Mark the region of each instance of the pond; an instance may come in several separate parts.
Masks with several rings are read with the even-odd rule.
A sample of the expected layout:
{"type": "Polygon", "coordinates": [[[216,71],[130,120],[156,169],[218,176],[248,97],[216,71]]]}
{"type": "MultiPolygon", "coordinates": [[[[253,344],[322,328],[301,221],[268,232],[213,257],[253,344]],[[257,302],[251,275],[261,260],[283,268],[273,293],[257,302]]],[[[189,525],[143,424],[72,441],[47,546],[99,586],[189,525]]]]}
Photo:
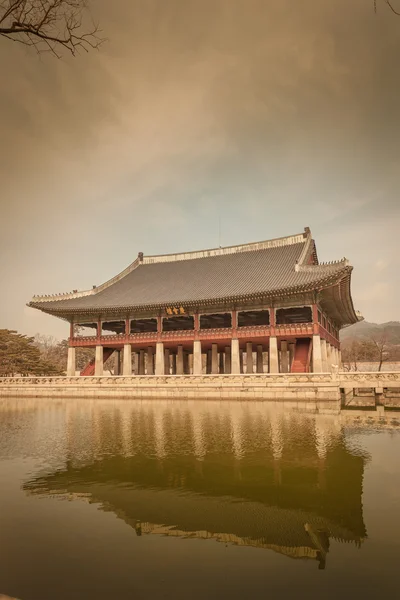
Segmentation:
{"type": "Polygon", "coordinates": [[[284,410],[274,403],[251,402],[56,400],[0,399],[0,593],[23,600],[189,598],[350,598],[375,598],[377,594],[397,597],[398,563],[400,555],[400,413],[386,413],[385,419],[370,413],[316,415],[284,410]]]}

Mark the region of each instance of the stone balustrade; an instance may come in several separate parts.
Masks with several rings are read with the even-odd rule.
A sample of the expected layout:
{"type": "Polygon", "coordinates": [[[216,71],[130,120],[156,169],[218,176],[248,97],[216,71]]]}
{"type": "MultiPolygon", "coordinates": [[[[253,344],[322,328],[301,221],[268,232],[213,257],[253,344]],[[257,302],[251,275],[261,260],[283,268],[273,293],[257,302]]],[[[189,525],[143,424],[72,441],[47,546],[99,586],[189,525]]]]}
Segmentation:
{"type": "Polygon", "coordinates": [[[273,400],[287,404],[293,408],[318,412],[339,412],[344,397],[356,388],[373,388],[378,406],[382,404],[381,399],[388,390],[400,390],[400,372],[384,372],[358,373],[340,372],[336,370],[332,373],[289,373],[218,375],[211,374],[195,375],[162,375],[103,376],[19,377],[0,377],[0,397],[16,397],[90,398],[149,399],[198,399],[203,398],[221,400],[273,400]]]}

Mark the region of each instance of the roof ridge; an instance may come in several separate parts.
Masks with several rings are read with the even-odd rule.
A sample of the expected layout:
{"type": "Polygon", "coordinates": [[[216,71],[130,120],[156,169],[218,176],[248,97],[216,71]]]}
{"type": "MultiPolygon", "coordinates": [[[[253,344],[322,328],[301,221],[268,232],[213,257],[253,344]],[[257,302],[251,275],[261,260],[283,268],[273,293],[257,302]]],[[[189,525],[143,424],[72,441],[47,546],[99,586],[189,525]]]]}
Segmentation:
{"type": "Polygon", "coordinates": [[[297,263],[295,267],[296,272],[309,272],[318,271],[321,267],[326,268],[326,267],[330,268],[330,267],[334,269],[339,266],[346,267],[350,266],[350,262],[347,258],[343,257],[343,258],[339,260],[319,263],[316,265],[306,265],[297,263]]]}
{"type": "Polygon", "coordinates": [[[142,256],[142,264],[151,264],[163,262],[174,262],[183,260],[187,260],[232,254],[250,251],[254,251],[277,247],[287,246],[299,243],[304,243],[305,239],[308,239],[311,235],[308,228],[304,228],[306,232],[257,242],[252,242],[245,244],[194,251],[159,255],[142,256]]]}

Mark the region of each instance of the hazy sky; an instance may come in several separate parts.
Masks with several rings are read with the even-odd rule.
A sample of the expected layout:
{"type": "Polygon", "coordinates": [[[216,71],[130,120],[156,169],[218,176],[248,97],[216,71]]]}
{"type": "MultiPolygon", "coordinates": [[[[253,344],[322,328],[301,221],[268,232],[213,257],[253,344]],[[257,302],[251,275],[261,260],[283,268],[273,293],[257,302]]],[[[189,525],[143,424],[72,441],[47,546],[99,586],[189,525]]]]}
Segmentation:
{"type": "Polygon", "coordinates": [[[0,38],[0,132],[1,205],[0,218],[0,327],[14,328],[29,334],[44,333],[62,337],[68,334],[67,324],[25,306],[33,294],[64,292],[99,285],[134,261],[139,250],[150,255],[219,246],[218,218],[221,214],[221,245],[231,245],[297,233],[310,225],[321,261],[348,257],[353,265],[353,302],[369,321],[399,320],[400,276],[399,262],[400,236],[400,17],[395,17],[381,0],[377,16],[373,11],[373,0],[148,0],[92,0],[92,12],[108,39],[98,52],[58,60],[48,55],[40,57],[27,48],[0,38]]]}

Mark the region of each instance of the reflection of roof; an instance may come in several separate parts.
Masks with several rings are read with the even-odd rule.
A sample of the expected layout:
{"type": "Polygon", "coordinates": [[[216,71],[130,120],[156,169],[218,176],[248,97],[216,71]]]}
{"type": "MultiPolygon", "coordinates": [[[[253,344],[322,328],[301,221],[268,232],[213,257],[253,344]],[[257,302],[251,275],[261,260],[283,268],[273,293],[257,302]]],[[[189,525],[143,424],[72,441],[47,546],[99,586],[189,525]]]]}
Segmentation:
{"type": "MultiPolygon", "coordinates": [[[[33,297],[30,306],[55,314],[74,312],[87,312],[91,310],[164,306],[170,304],[194,304],[219,299],[231,299],[239,297],[255,297],[300,292],[333,285],[349,277],[352,269],[345,260],[323,265],[317,264],[314,242],[308,229],[306,233],[269,241],[191,253],[159,256],[140,257],[120,274],[104,284],[92,290],[56,296],[33,297]]],[[[352,322],[357,320],[354,312],[352,322]]]]}
{"type": "Polygon", "coordinates": [[[111,511],[135,529],[138,535],[151,534],[203,539],[214,539],[220,542],[269,549],[293,558],[320,558],[322,547],[327,553],[329,546],[328,536],[339,540],[361,542],[351,532],[329,520],[302,510],[287,509],[228,498],[220,498],[184,493],[174,490],[128,488],[124,486],[71,484],[72,494],[65,490],[47,490],[43,487],[30,489],[34,493],[60,495],[70,498],[87,500],[91,503],[99,503],[104,511],[111,511]]]}

